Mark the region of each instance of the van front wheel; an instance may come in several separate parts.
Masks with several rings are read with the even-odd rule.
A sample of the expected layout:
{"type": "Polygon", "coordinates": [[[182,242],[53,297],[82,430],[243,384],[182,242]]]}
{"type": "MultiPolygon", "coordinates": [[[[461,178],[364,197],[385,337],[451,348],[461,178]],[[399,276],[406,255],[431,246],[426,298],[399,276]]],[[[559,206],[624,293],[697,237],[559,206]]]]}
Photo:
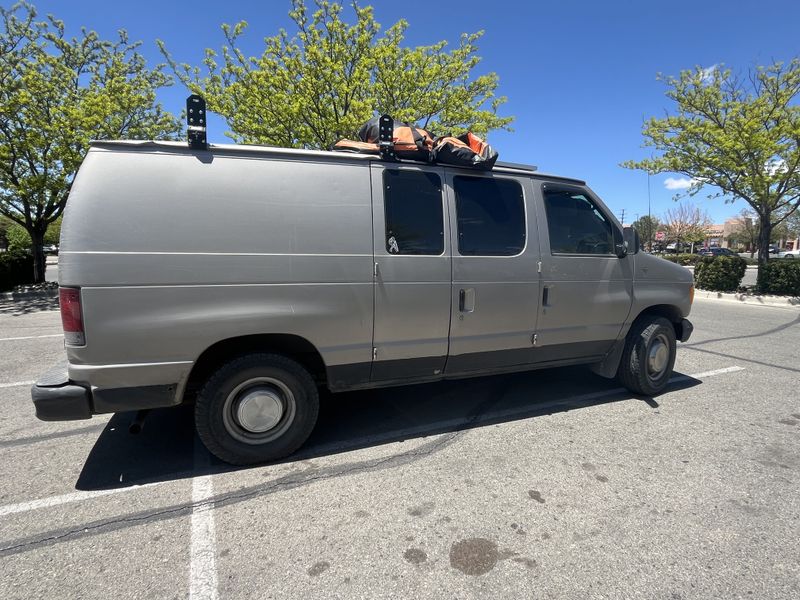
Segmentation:
{"type": "Polygon", "coordinates": [[[195,422],[198,435],[210,452],[225,462],[241,465],[277,460],[293,453],[307,440],[316,422],[319,409],[319,399],[316,386],[310,374],[298,363],[281,355],[269,354],[251,354],[233,360],[225,364],[210,377],[198,395],[195,406],[195,422]]]}
{"type": "Polygon", "coordinates": [[[637,394],[648,396],[656,395],[666,387],[672,374],[676,355],[676,339],[673,324],[666,319],[659,316],[635,322],[627,337],[617,375],[620,382],[627,388],[637,394]]]}

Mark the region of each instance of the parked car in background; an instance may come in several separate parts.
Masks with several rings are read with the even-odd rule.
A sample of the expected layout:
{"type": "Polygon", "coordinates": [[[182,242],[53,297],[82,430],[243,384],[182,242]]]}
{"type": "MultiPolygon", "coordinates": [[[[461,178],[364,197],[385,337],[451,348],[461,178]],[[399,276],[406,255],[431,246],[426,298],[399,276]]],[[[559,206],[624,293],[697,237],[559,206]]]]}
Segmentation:
{"type": "Polygon", "coordinates": [[[712,247],[710,248],[704,248],[697,253],[701,256],[738,256],[738,254],[727,248],[712,247]]]}
{"type": "Polygon", "coordinates": [[[788,250],[782,251],[777,254],[777,258],[782,258],[795,259],[800,258],[800,249],[795,249],[793,250],[788,250]]]}
{"type": "Polygon", "coordinates": [[[671,253],[691,253],[693,249],[693,245],[690,243],[683,243],[679,244],[674,241],[666,246],[666,252],[671,253]]]}

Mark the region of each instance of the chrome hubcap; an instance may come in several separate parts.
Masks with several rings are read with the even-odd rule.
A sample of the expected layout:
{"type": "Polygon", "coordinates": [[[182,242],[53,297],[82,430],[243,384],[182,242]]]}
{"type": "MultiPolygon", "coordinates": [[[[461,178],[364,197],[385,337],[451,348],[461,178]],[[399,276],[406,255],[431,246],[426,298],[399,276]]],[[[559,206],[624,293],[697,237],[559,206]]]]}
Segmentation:
{"type": "Polygon", "coordinates": [[[260,433],[270,430],[278,424],[284,412],[283,405],[278,394],[268,388],[256,388],[247,392],[238,402],[237,415],[239,424],[249,432],[260,433]]]}
{"type": "Polygon", "coordinates": [[[294,421],[296,410],[296,404],[294,394],[288,386],[278,379],[267,377],[251,378],[237,386],[227,395],[223,408],[223,423],[227,432],[238,441],[254,445],[262,444],[275,440],[284,434],[294,421]]]}
{"type": "Polygon", "coordinates": [[[669,358],[669,344],[664,335],[659,335],[654,339],[649,348],[647,361],[648,369],[648,374],[653,378],[658,378],[665,370],[667,366],[669,358]]]}

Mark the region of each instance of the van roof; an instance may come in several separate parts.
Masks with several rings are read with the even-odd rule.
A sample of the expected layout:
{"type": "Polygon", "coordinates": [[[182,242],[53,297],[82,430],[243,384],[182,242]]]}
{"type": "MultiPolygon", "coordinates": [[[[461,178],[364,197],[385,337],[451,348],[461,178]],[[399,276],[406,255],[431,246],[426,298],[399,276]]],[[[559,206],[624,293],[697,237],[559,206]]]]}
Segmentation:
{"type": "MultiPolygon", "coordinates": [[[[320,158],[338,160],[348,160],[381,161],[380,157],[374,154],[298,149],[259,145],[227,144],[208,144],[209,150],[214,152],[229,153],[261,154],[298,157],[320,158]]],[[[118,140],[92,140],[90,146],[99,148],[152,149],[175,152],[199,152],[189,148],[186,142],[172,141],[118,140]]],[[[498,161],[491,171],[504,173],[533,175],[538,178],[560,180],[585,185],[585,181],[575,178],[560,176],[539,172],[535,166],[523,164],[498,161]]],[[[415,161],[402,161],[411,163],[422,164],[415,161]]],[[[456,166],[446,165],[450,168],[460,168],[456,166]]],[[[463,168],[468,172],[473,169],[463,168]]]]}

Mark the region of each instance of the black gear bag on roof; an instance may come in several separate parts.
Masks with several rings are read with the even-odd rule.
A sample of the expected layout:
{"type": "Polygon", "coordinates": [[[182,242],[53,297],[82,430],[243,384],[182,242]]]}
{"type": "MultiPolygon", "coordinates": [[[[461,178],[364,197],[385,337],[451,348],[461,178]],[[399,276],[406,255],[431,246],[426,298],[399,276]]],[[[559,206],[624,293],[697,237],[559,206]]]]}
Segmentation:
{"type": "Polygon", "coordinates": [[[457,137],[448,136],[436,138],[432,152],[433,162],[463,166],[484,170],[491,170],[499,156],[497,152],[480,138],[469,132],[457,137]]]}

